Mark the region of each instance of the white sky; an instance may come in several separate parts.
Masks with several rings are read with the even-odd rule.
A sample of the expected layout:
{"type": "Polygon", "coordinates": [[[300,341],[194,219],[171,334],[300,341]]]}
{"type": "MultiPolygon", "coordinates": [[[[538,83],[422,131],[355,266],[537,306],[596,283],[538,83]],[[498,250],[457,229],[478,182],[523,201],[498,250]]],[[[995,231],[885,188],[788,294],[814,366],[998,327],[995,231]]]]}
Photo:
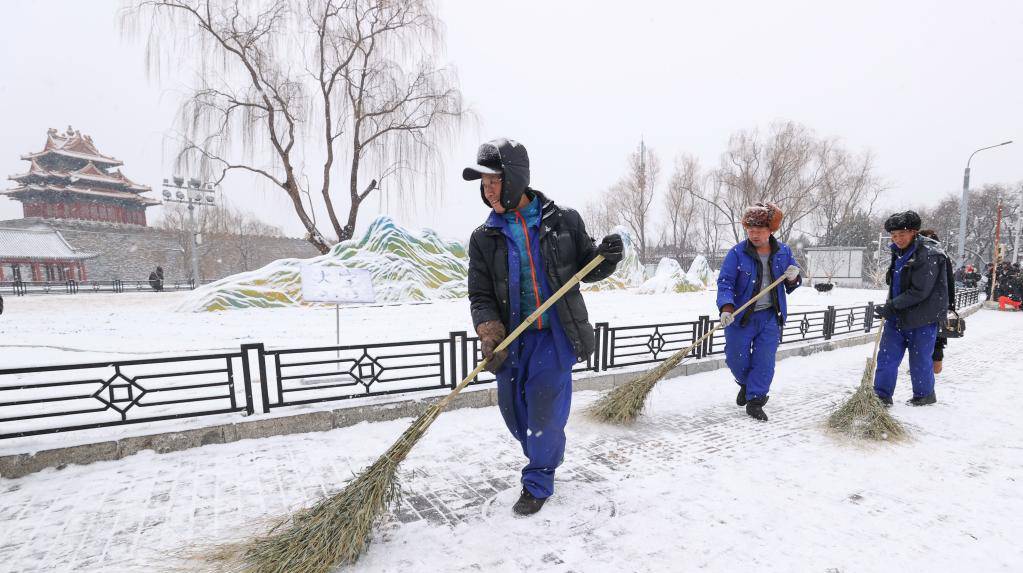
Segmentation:
{"type": "MultiPolygon", "coordinates": [[[[461,240],[486,216],[475,185],[460,181],[461,167],[473,160],[478,142],[501,135],[521,140],[530,152],[533,185],[560,202],[579,208],[623,174],[627,155],[642,137],[661,156],[666,178],[675,153],[695,153],[706,167],[716,165],[731,132],[780,120],[797,120],[825,136],[839,136],[850,149],[875,151],[879,173],[891,184],[886,209],[936,202],[944,194],[961,190],[963,166],[973,149],[1014,138],[1015,144],[977,154],[972,163],[972,185],[1023,180],[1023,3],[1015,0],[822,2],[806,0],[679,2],[636,0],[630,2],[442,0],[441,15],[447,26],[448,59],[460,75],[463,93],[482,121],[450,148],[443,199],[394,216],[410,227],[429,226],[461,240]]],[[[0,10],[0,92],[3,132],[0,142],[0,176],[24,172],[28,164],[18,157],[42,148],[47,127],[65,129],[70,124],[90,135],[103,152],[123,160],[126,175],[159,191],[160,180],[170,175],[170,152],[164,145],[186,77],[164,77],[160,84],[146,79],[141,44],[120,39],[116,0],[6,0],[0,10]]],[[[224,184],[228,200],[299,236],[303,230],[283,194],[252,190],[245,181],[224,184]]],[[[21,217],[20,204],[0,198],[0,220],[21,217]]],[[[359,220],[363,229],[378,209],[372,200],[359,220]]]]}

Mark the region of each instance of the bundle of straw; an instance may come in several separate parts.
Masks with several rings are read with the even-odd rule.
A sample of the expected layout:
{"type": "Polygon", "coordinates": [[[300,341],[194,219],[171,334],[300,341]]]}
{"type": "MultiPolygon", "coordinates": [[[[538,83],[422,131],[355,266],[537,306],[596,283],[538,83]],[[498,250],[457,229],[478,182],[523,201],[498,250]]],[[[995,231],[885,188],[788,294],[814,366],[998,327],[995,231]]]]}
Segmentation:
{"type": "Polygon", "coordinates": [[[897,441],[906,438],[908,434],[902,425],[892,417],[888,410],[875,393],[873,385],[880,340],[885,327],[883,320],[876,337],[872,356],[868,359],[858,388],[848,400],[828,417],[827,426],[832,429],[861,439],[897,441]]]}
{"type": "MultiPolygon", "coordinates": [[[[598,421],[617,424],[628,424],[634,422],[643,410],[647,396],[656,383],[688,357],[689,353],[706,339],[712,336],[720,327],[720,323],[696,340],[692,345],[677,352],[655,368],[640,376],[617,387],[600,399],[588,409],[588,414],[598,421]]],[[[736,316],[763,296],[769,293],[785,279],[783,275],[763,289],[732,313],[736,316]]]]}
{"type": "MultiPolygon", "coordinates": [[[[351,481],[339,492],[277,524],[269,533],[239,546],[225,548],[209,559],[220,561],[221,569],[246,573],[326,573],[338,566],[355,563],[368,545],[373,526],[398,496],[397,468],[443,410],[487,365],[486,358],[444,398],[424,411],[387,451],[384,455],[351,481]]],[[[505,349],[543,313],[605,259],[597,255],[529,316],[495,348],[495,353],[505,349]]]]}

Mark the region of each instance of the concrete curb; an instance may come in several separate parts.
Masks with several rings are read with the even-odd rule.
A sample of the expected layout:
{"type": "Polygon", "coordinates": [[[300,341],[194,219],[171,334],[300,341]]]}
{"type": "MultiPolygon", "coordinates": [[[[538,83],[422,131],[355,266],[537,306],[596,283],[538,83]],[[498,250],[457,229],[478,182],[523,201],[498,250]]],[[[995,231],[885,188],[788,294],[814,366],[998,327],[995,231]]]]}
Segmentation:
{"type": "MultiPolygon", "coordinates": [[[[0,478],[17,478],[49,468],[62,469],[68,465],[121,459],[144,450],[152,450],[157,453],[168,453],[211,444],[222,444],[241,440],[329,430],[351,426],[363,422],[375,422],[417,417],[428,407],[440,400],[442,396],[399,400],[392,402],[304,413],[291,416],[267,418],[206,427],[148,435],[40,451],[35,453],[0,456],[0,478]]],[[[875,334],[861,334],[778,350],[777,359],[815,354],[872,342],[875,334]]],[[[641,373],[631,372],[607,373],[575,379],[572,391],[603,391],[632,379],[641,373]]],[[[498,405],[495,387],[458,394],[447,409],[491,407],[498,405]]],[[[726,368],[723,357],[682,364],[665,377],[678,377],[726,368]]],[[[979,304],[960,312],[960,316],[968,316],[981,308],[979,304]]]]}

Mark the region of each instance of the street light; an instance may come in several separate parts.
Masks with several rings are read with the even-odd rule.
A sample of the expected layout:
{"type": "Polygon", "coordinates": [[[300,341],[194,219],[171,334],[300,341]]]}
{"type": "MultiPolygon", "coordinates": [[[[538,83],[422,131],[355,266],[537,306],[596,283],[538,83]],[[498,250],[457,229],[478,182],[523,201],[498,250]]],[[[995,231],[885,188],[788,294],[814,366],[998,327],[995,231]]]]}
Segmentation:
{"type": "Polygon", "coordinates": [[[189,215],[189,220],[193,238],[191,252],[192,279],[198,284],[200,279],[199,272],[198,249],[200,242],[200,234],[195,222],[194,213],[196,206],[213,206],[215,202],[215,195],[216,187],[214,183],[208,182],[203,183],[195,178],[190,178],[187,182],[182,176],[173,176],[173,184],[165,178],[163,182],[164,189],[162,193],[165,203],[169,202],[187,204],[189,215]],[[172,189],[175,190],[172,197],[172,189]]]}
{"type": "Polygon", "coordinates": [[[959,239],[958,250],[958,259],[960,267],[965,265],[965,251],[966,231],[967,209],[968,194],[970,174],[970,163],[974,155],[981,151],[1010,144],[1014,141],[1010,140],[996,145],[985,147],[978,149],[971,154],[968,160],[964,173],[964,179],[960,213],[959,239]]]}

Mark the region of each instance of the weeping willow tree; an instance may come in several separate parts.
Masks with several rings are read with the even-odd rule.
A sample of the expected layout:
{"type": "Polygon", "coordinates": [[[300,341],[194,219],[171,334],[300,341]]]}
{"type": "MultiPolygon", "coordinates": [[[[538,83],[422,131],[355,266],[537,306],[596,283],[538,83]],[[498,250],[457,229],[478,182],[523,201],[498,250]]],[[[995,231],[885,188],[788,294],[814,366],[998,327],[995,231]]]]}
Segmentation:
{"type": "Polygon", "coordinates": [[[424,186],[427,193],[437,191],[443,144],[456,135],[467,114],[454,72],[437,64],[443,50],[442,26],[430,0],[134,0],[123,10],[122,32],[145,43],[147,71],[158,76],[167,67],[194,73],[195,80],[182,99],[175,129],[176,168],[220,183],[233,172],[247,172],[287,194],[306,232],[306,239],[324,254],[334,241],[352,238],[361,204],[375,191],[394,188],[401,197],[424,186]],[[347,218],[338,215],[347,203],[347,218]]]}

